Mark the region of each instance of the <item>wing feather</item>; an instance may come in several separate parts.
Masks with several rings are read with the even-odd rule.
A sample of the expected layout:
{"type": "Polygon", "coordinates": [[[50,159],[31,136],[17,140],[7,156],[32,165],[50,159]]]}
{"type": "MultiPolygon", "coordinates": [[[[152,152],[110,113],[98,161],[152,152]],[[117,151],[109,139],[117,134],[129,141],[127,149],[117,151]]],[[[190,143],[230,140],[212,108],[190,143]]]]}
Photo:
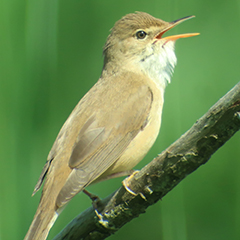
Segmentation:
{"type": "MultiPolygon", "coordinates": [[[[101,109],[101,104],[105,102],[100,97],[99,108],[95,107],[96,111],[92,116],[87,119],[79,131],[69,159],[69,166],[72,170],[58,195],[56,203],[58,207],[61,207],[80,191],[90,184],[105,172],[110,167],[116,162],[139,132],[143,130],[149,121],[149,115],[153,99],[153,95],[151,89],[146,85],[135,81],[137,84],[132,92],[127,89],[128,85],[123,87],[115,88],[124,90],[121,94],[122,99],[120,101],[115,101],[118,97],[116,90],[113,90],[105,94],[107,107],[101,109]],[[119,102],[119,105],[113,105],[117,102],[119,102]],[[110,96],[107,94],[113,94],[110,96]],[[114,99],[111,101],[108,99],[114,99]]],[[[122,84],[121,82],[114,84],[122,84]]]]}
{"type": "Polygon", "coordinates": [[[120,140],[119,139],[120,137],[114,142],[107,144],[98,151],[88,160],[88,164],[82,164],[80,168],[76,168],[72,171],[67,180],[64,186],[60,192],[57,199],[56,203],[59,208],[69,201],[75,195],[86,187],[97,178],[111,166],[116,159],[118,159],[129,144],[134,136],[132,135],[136,135],[137,131],[133,132],[135,133],[130,133],[126,135],[120,140]],[[95,160],[101,159],[101,161],[97,161],[95,160]]]}
{"type": "Polygon", "coordinates": [[[103,142],[106,138],[107,137],[104,130],[105,129],[104,127],[100,127],[98,128],[95,126],[96,122],[95,118],[93,115],[84,125],[80,132],[79,133],[77,141],[74,145],[73,149],[72,154],[69,161],[69,166],[72,168],[78,168],[81,163],[87,159],[88,159],[88,155],[94,152],[103,142]]]}

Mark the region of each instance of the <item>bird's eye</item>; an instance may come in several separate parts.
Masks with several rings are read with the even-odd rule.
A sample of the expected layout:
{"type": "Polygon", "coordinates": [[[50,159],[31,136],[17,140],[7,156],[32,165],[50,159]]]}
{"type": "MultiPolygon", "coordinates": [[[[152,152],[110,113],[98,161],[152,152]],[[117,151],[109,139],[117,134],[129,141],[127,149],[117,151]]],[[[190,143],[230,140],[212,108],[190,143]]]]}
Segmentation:
{"type": "Polygon", "coordinates": [[[141,30],[136,33],[136,37],[139,39],[144,39],[147,35],[147,33],[145,31],[141,30]]]}

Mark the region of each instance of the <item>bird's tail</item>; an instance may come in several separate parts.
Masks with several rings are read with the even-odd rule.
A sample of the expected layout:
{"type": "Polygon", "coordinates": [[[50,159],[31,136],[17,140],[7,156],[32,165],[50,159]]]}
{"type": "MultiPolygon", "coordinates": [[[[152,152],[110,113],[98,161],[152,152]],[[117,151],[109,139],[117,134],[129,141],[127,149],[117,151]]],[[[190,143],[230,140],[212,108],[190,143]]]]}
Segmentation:
{"type": "Polygon", "coordinates": [[[24,239],[25,240],[44,240],[46,239],[51,228],[56,220],[58,216],[58,213],[52,207],[52,209],[48,211],[44,211],[40,203],[36,213],[27,233],[24,239]]]}

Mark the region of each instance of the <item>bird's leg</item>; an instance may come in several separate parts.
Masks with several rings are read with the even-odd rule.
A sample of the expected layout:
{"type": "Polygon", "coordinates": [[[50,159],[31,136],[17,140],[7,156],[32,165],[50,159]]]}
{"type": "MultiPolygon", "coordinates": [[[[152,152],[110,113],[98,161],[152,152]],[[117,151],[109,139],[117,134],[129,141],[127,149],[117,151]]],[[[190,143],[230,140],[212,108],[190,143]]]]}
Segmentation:
{"type": "MultiPolygon", "coordinates": [[[[101,178],[94,182],[95,183],[96,183],[110,179],[119,177],[128,175],[132,176],[130,175],[136,171],[133,170],[127,170],[129,171],[117,172],[119,173],[114,173],[103,178],[101,178]]],[[[83,191],[92,201],[93,208],[94,208],[96,213],[97,209],[98,206],[101,201],[101,199],[96,195],[91,193],[85,189],[83,189],[83,191]]],[[[129,188],[129,192],[131,191],[129,188]]]]}
{"type": "Polygon", "coordinates": [[[98,222],[103,226],[108,229],[115,230],[117,230],[113,227],[109,227],[108,221],[106,220],[104,220],[103,215],[99,212],[97,208],[98,208],[99,203],[101,203],[101,199],[96,195],[91,193],[85,189],[83,189],[83,191],[92,201],[92,203],[95,213],[99,220],[98,222]]]}
{"type": "Polygon", "coordinates": [[[98,205],[101,201],[101,199],[96,195],[91,193],[85,189],[83,189],[83,193],[85,193],[92,201],[93,208],[96,210],[98,205]]]}

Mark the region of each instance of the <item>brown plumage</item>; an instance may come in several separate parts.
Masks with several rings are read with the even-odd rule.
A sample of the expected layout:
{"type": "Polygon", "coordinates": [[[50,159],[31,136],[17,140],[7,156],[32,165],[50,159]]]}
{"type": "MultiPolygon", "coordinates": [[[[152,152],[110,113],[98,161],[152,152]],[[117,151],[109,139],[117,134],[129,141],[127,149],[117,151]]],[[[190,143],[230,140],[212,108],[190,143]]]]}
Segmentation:
{"type": "Polygon", "coordinates": [[[81,100],[74,109],[60,131],[49,154],[48,158],[33,194],[39,189],[45,179],[42,195],[36,214],[27,234],[24,240],[42,240],[46,239],[49,231],[65,204],[69,202],[75,195],[90,184],[115,175],[126,175],[145,155],[151,147],[157,137],[160,127],[163,102],[163,96],[166,83],[170,81],[170,76],[176,62],[174,51],[174,43],[169,38],[167,41],[160,37],[160,33],[177,24],[165,22],[146,13],[136,13],[127,15],[120,20],[116,22],[107,40],[104,50],[105,59],[102,74],[99,80],[81,100]],[[139,30],[144,31],[139,34],[139,30]]]}

